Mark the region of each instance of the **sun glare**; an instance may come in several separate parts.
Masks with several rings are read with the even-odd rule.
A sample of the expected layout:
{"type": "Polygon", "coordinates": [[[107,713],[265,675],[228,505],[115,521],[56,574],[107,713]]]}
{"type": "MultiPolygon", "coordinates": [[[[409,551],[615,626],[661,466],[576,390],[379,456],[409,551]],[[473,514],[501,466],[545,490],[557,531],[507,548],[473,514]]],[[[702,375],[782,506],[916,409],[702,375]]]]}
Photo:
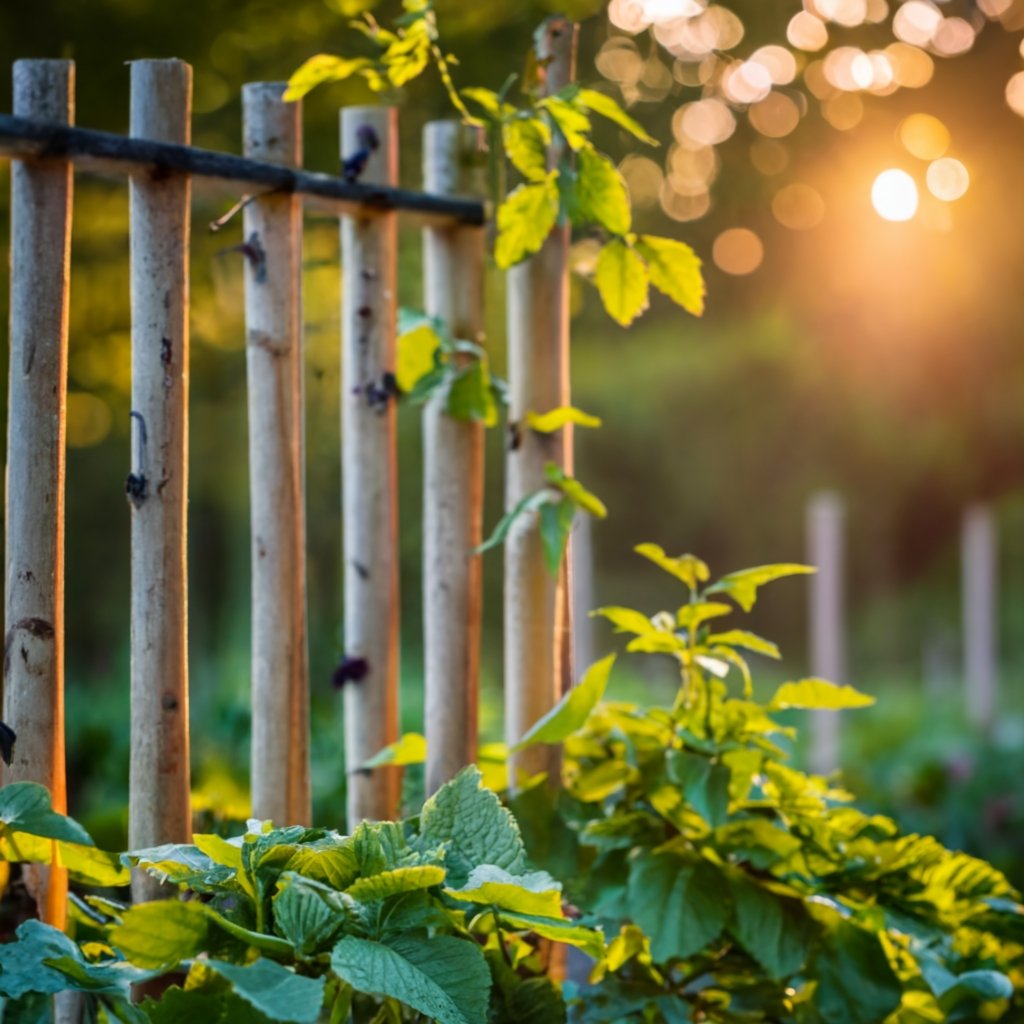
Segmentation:
{"type": "Polygon", "coordinates": [[[871,196],[873,205],[877,213],[884,219],[897,222],[910,220],[918,209],[918,190],[913,178],[905,171],[897,169],[888,169],[878,175],[872,187],[871,196]]]}

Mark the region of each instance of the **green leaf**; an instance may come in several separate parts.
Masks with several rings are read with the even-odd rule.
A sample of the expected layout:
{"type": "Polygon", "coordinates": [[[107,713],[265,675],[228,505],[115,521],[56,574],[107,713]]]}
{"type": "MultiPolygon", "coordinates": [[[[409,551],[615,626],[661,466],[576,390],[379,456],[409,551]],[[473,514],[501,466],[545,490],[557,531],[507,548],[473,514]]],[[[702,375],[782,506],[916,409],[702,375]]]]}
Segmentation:
{"type": "Polygon", "coordinates": [[[177,986],[171,986],[161,997],[158,1003],[148,997],[140,1006],[145,1015],[144,1020],[150,1024],[272,1024],[267,1017],[256,1012],[252,1006],[230,991],[214,991],[203,989],[184,990],[177,986]]]}
{"type": "Polygon", "coordinates": [[[676,558],[668,557],[661,546],[653,543],[644,543],[635,547],[634,551],[652,562],[681,581],[693,590],[698,589],[700,584],[708,580],[710,573],[706,563],[692,555],[683,555],[676,558]]]}
{"type": "Polygon", "coordinates": [[[537,182],[545,180],[548,175],[548,149],[551,143],[551,131],[547,124],[539,118],[515,118],[504,123],[502,127],[502,140],[506,153],[513,164],[527,180],[537,182]]]}
{"type": "Polygon", "coordinates": [[[609,315],[622,326],[628,326],[648,307],[648,285],[649,277],[646,265],[637,252],[620,239],[613,239],[602,247],[596,263],[595,282],[605,308],[609,315]]]}
{"type": "Polygon", "coordinates": [[[795,575],[810,574],[816,571],[813,567],[797,564],[773,564],[739,571],[726,575],[707,588],[706,593],[725,593],[732,597],[744,610],[749,612],[755,604],[758,588],[777,579],[795,575]]]}
{"type": "Polygon", "coordinates": [[[401,391],[407,394],[413,392],[420,380],[436,368],[441,342],[437,332],[429,321],[422,321],[409,331],[398,334],[396,350],[396,382],[401,391]]]}
{"type": "Polygon", "coordinates": [[[812,678],[794,682],[788,682],[781,685],[772,698],[769,707],[773,710],[781,710],[789,708],[832,710],[866,707],[875,703],[875,698],[864,694],[849,686],[839,686],[823,679],[812,678]]]}
{"type": "Polygon", "coordinates": [[[261,958],[243,966],[212,959],[205,960],[204,965],[230,982],[233,992],[271,1020],[299,1024],[313,1024],[317,1021],[323,1000],[325,979],[304,977],[270,960],[261,958]]]}
{"type": "Polygon", "coordinates": [[[125,864],[138,866],[160,880],[178,885],[183,885],[200,892],[210,892],[225,884],[236,875],[235,869],[219,864],[193,844],[166,844],[162,846],[132,851],[121,856],[125,864]]]}
{"type": "Polygon", "coordinates": [[[315,890],[288,879],[273,899],[273,913],[276,930],[294,946],[299,956],[307,956],[320,951],[335,938],[344,923],[344,919],[315,890]]]}
{"type": "Polygon", "coordinates": [[[483,954],[475,943],[449,936],[426,939],[409,937],[397,940],[387,945],[346,935],[336,946],[331,957],[332,970],[359,991],[396,999],[440,1024],[486,1024],[491,977],[483,954]]]}
{"type": "Polygon", "coordinates": [[[515,876],[493,865],[480,865],[472,871],[465,885],[459,888],[445,888],[445,893],[457,899],[479,904],[489,905],[516,913],[563,919],[561,884],[545,872],[532,872],[515,876]]]}
{"type": "Polygon", "coordinates": [[[346,891],[347,895],[361,902],[366,903],[382,900],[396,894],[426,889],[445,882],[445,868],[434,865],[419,865],[396,868],[367,877],[357,879],[346,891]]]}
{"type": "Polygon", "coordinates": [[[589,612],[591,616],[601,616],[609,620],[616,628],[616,633],[630,633],[638,635],[644,635],[654,632],[656,628],[648,616],[636,610],[617,606],[609,606],[589,612]]]}
{"type": "Polygon", "coordinates": [[[498,410],[494,395],[489,370],[485,359],[474,359],[456,373],[451,382],[446,403],[446,412],[455,419],[478,422],[489,428],[498,422],[498,410]]]}
{"type": "Polygon", "coordinates": [[[595,90],[583,88],[576,93],[576,103],[613,122],[630,133],[639,140],[653,146],[658,146],[659,142],[654,138],[611,97],[595,90]]]}
{"type": "Polygon", "coordinates": [[[799,901],[778,896],[744,875],[737,873],[728,878],[734,907],[734,916],[731,930],[739,942],[758,962],[773,979],[782,980],[799,971],[806,961],[815,938],[815,929],[799,901]]]}
{"type": "Polygon", "coordinates": [[[44,786],[30,782],[15,782],[0,788],[0,820],[6,833],[21,832],[36,836],[93,847],[93,841],[86,831],[75,820],[53,811],[49,792],[44,786]]]}
{"type": "Polygon", "coordinates": [[[702,263],[691,247],[680,241],[648,235],[640,235],[636,243],[636,248],[646,261],[651,283],[661,292],[692,315],[699,316],[704,312],[705,285],[701,270],[702,263]]]}
{"type": "Polygon", "coordinates": [[[629,914],[650,938],[652,955],[658,963],[688,957],[704,949],[718,937],[726,923],[730,910],[730,894],[721,874],[705,861],[687,861],[669,852],[653,853],[645,851],[631,863],[628,887],[629,914]]]}
{"type": "Polygon", "coordinates": [[[613,162],[589,146],[579,149],[574,183],[572,220],[576,224],[599,224],[613,234],[624,235],[630,231],[632,218],[629,194],[626,184],[613,162]]]}
{"type": "Polygon", "coordinates": [[[560,743],[582,727],[591,713],[603,697],[616,655],[611,655],[590,666],[579,684],[568,691],[554,708],[530,728],[518,745],[513,749],[517,751],[535,743],[560,743]]]}
{"type": "Polygon", "coordinates": [[[577,506],[597,518],[604,519],[607,515],[607,510],[604,504],[598,497],[588,490],[576,479],[568,475],[555,463],[550,462],[545,464],[545,476],[551,484],[558,488],[577,506]]]}
{"type": "Polygon", "coordinates": [[[587,136],[591,127],[589,117],[574,107],[568,102],[558,97],[552,96],[541,100],[537,105],[542,109],[546,110],[572,150],[580,150],[587,142],[587,136]]]}
{"type": "Polygon", "coordinates": [[[111,932],[111,942],[129,961],[144,968],[169,969],[205,950],[208,942],[210,923],[209,912],[205,906],[197,902],[184,903],[177,900],[159,900],[133,906],[125,912],[121,921],[111,932]]]}
{"type": "Polygon", "coordinates": [[[807,972],[808,976],[817,980],[818,984],[815,994],[815,1006],[825,1024],[877,1024],[894,1012],[901,1002],[902,986],[892,969],[884,949],[877,936],[843,920],[835,920],[817,942],[807,972]]]}
{"type": "Polygon", "coordinates": [[[406,766],[425,763],[427,754],[427,747],[426,738],[420,733],[405,733],[394,743],[386,747],[364,763],[363,768],[374,768],[386,765],[406,766]]]}
{"type": "Polygon", "coordinates": [[[14,999],[31,992],[54,993],[62,991],[68,987],[68,979],[62,972],[44,964],[44,960],[68,957],[81,958],[77,945],[59,930],[36,920],[27,920],[19,926],[16,933],[17,941],[0,944],[0,994],[14,999]]]}
{"type": "Polygon", "coordinates": [[[324,54],[318,54],[305,61],[290,77],[283,99],[287,102],[299,100],[314,88],[322,83],[345,80],[365,68],[372,66],[372,62],[366,58],[345,58],[324,54]]]}
{"type": "Polygon", "coordinates": [[[730,769],[723,764],[714,763],[704,756],[686,751],[674,750],[666,753],[666,765],[669,778],[679,786],[686,801],[698,815],[713,828],[726,821],[729,796],[730,769]]]}
{"type": "Polygon", "coordinates": [[[1013,999],[1014,987],[1010,979],[1004,974],[994,970],[971,970],[963,973],[952,978],[952,983],[941,992],[937,992],[940,1008],[947,1014],[965,1002],[983,1002],[993,1000],[1013,999]]]}
{"type": "Polygon", "coordinates": [[[599,428],[602,424],[600,418],[588,414],[572,406],[564,406],[550,410],[542,415],[529,410],[525,417],[525,423],[528,428],[540,433],[550,434],[570,423],[587,428],[599,428]]]}
{"type": "Polygon", "coordinates": [[[559,210],[559,194],[556,182],[557,173],[551,172],[544,181],[521,185],[511,192],[499,207],[497,213],[498,233],[495,248],[495,259],[500,269],[507,269],[539,250],[556,224],[559,210]]]}
{"type": "Polygon", "coordinates": [[[709,635],[706,642],[709,647],[720,645],[732,647],[738,647],[776,659],[782,657],[777,645],[750,632],[737,629],[709,635]]]}
{"type": "Polygon", "coordinates": [[[567,497],[555,504],[545,504],[541,507],[539,526],[547,569],[552,576],[557,575],[561,566],[577,509],[576,503],[567,497]]]}
{"type": "Polygon", "coordinates": [[[475,766],[468,766],[426,802],[420,816],[421,841],[430,847],[445,846],[449,883],[456,887],[464,885],[474,868],[482,864],[493,864],[513,874],[522,873],[525,867],[525,853],[518,827],[513,817],[493,793],[481,787],[481,774],[475,766]]]}
{"type": "Polygon", "coordinates": [[[561,498],[558,492],[548,487],[544,487],[525,496],[509,511],[502,518],[496,526],[490,537],[475,549],[474,553],[483,553],[499,545],[504,542],[514,523],[522,516],[539,509],[548,504],[560,502],[561,498]]]}

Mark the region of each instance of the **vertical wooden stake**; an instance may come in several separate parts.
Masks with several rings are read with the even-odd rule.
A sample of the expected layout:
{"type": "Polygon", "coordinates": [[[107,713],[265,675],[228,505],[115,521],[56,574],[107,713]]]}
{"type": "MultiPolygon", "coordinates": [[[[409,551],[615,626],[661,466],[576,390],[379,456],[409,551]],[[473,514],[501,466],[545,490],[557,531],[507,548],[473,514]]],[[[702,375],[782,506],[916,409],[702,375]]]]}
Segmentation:
{"type": "MultiPolygon", "coordinates": [[[[428,400],[423,415],[424,497],[423,519],[424,571],[423,583],[425,730],[427,740],[426,791],[430,795],[476,757],[481,596],[481,560],[471,552],[482,540],[483,458],[483,424],[454,419],[446,413],[447,389],[428,400]]],[[[483,228],[457,227],[447,229],[427,228],[423,234],[425,311],[441,319],[452,337],[483,344],[483,307],[485,244],[483,228]]],[[[486,195],[486,157],[482,130],[452,121],[437,121],[425,125],[423,151],[425,190],[437,194],[486,195]]]]}
{"type": "MultiPolygon", "coordinates": [[[[368,212],[340,219],[343,274],[342,319],[342,457],[345,639],[346,655],[360,677],[344,687],[345,743],[348,790],[347,811],[349,830],[363,819],[380,820],[396,815],[400,778],[396,768],[362,770],[364,762],[398,738],[399,593],[397,527],[396,422],[394,397],[387,383],[394,370],[397,321],[397,218],[393,212],[368,212]]],[[[341,112],[342,157],[350,157],[364,149],[368,154],[360,182],[394,186],[398,180],[397,112],[393,108],[353,107],[341,112]]]]}
{"type": "MultiPolygon", "coordinates": [[[[251,778],[253,815],[283,825],[310,824],[309,705],[305,577],[304,465],[301,302],[302,214],[300,198],[294,195],[270,194],[251,201],[244,209],[244,234],[252,553],[252,735],[251,778]]],[[[243,88],[244,154],[251,158],[292,167],[301,167],[301,103],[284,103],[285,83],[252,83],[243,88]]]]}
{"type": "MultiPolygon", "coordinates": [[[[817,568],[817,573],[809,577],[810,595],[809,618],[810,638],[810,674],[840,684],[845,682],[846,658],[844,598],[845,582],[844,506],[839,494],[819,493],[811,499],[807,515],[808,563],[817,568]]],[[[810,770],[818,774],[827,774],[839,767],[840,749],[840,713],[833,711],[811,711],[810,716],[811,727],[810,770]]]]}
{"type": "MultiPolygon", "coordinates": [[[[187,176],[156,169],[130,176],[132,348],[132,468],[127,487],[131,511],[131,695],[132,699],[129,825],[129,843],[134,848],[191,839],[188,709],[186,526],[188,427],[188,263],[190,182],[187,176]]],[[[131,136],[186,145],[190,140],[191,67],[180,60],[140,60],[131,64],[131,136]]],[[[138,871],[132,881],[136,901],[162,895],[159,883],[138,871]]]]}
{"type": "MultiPolygon", "coordinates": [[[[570,632],[568,624],[567,572],[553,578],[545,565],[537,515],[520,516],[505,542],[505,736],[512,747],[528,729],[554,705],[563,689],[561,675],[569,659],[566,645],[570,632]]],[[[569,288],[568,275],[569,225],[556,227],[537,254],[511,269],[508,275],[507,320],[510,422],[521,425],[528,411],[543,413],[569,403],[569,288]]],[[[568,428],[546,436],[521,427],[507,454],[506,507],[510,509],[525,496],[545,485],[544,465],[551,461],[571,472],[572,437],[568,428]]],[[[536,48],[538,60],[545,73],[545,92],[554,93],[569,83],[574,75],[576,26],[562,17],[551,17],[538,30],[536,48]]],[[[509,759],[510,785],[515,786],[521,773],[547,772],[551,785],[559,783],[558,748],[535,746],[509,759]]],[[[559,153],[549,155],[552,162],[558,161],[559,153]]]]}
{"type": "MultiPolygon", "coordinates": [[[[578,518],[572,539],[571,553],[573,563],[570,578],[572,589],[572,603],[577,614],[572,615],[571,622],[575,671],[579,677],[596,659],[593,620],[588,613],[597,607],[594,579],[594,550],[592,517],[585,515],[578,518]]],[[[575,677],[572,684],[578,681],[575,677]]]]}
{"type": "Polygon", "coordinates": [[[991,508],[986,505],[974,505],[967,509],[963,520],[962,541],[962,601],[965,703],[968,717],[972,725],[986,732],[992,729],[998,710],[998,627],[998,544],[995,520],[991,508]]]}
{"type": "MultiPolygon", "coordinates": [[[[17,734],[13,763],[5,774],[6,781],[35,781],[51,790],[54,809],[66,813],[64,713],[64,550],[65,430],[72,183],[72,168],[67,160],[15,161],[11,172],[11,248],[10,349],[6,497],[5,636],[3,718],[17,734]]],[[[64,60],[29,60],[14,63],[14,115],[43,122],[69,124],[74,122],[74,64],[64,60]]],[[[66,921],[67,874],[62,868],[28,870],[26,877],[42,918],[61,929],[66,921]]]]}

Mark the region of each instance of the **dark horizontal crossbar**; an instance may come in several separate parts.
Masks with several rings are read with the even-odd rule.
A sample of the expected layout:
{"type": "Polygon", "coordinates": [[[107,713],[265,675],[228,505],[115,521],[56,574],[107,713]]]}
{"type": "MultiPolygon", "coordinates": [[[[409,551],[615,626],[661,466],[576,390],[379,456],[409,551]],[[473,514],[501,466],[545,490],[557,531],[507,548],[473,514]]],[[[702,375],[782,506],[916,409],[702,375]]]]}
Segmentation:
{"type": "Polygon", "coordinates": [[[311,199],[314,205],[339,213],[364,214],[375,211],[404,211],[438,227],[446,224],[483,225],[486,220],[486,205],[479,200],[430,194],[410,190],[349,182],[335,176],[293,169],[238,156],[194,147],[132,138],[102,131],[41,123],[0,113],[0,158],[67,158],[86,169],[122,176],[141,169],[181,172],[229,186],[236,197],[240,186],[247,189],[294,193],[311,199]]]}

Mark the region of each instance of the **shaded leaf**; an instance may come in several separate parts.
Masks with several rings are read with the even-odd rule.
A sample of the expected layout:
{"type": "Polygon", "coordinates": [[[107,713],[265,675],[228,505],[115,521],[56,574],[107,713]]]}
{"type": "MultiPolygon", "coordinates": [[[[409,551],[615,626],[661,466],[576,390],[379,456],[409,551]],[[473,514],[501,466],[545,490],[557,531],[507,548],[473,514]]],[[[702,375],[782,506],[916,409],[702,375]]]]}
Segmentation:
{"type": "Polygon", "coordinates": [[[325,979],[304,977],[271,960],[261,958],[243,966],[212,959],[204,961],[205,966],[230,982],[234,993],[272,1020],[300,1024],[313,1024],[318,1018],[323,999],[325,979]]]}
{"type": "Polygon", "coordinates": [[[632,219],[630,200],[625,181],[612,161],[597,152],[589,145],[579,150],[572,197],[572,219],[575,224],[599,224],[613,234],[624,235],[630,231],[632,219]]]}

